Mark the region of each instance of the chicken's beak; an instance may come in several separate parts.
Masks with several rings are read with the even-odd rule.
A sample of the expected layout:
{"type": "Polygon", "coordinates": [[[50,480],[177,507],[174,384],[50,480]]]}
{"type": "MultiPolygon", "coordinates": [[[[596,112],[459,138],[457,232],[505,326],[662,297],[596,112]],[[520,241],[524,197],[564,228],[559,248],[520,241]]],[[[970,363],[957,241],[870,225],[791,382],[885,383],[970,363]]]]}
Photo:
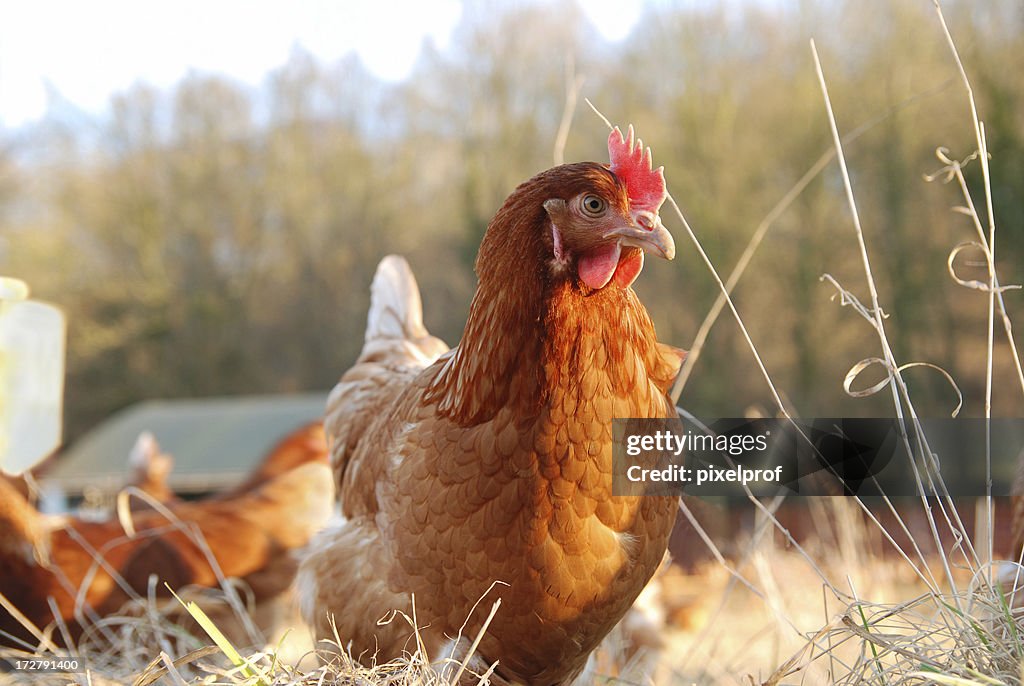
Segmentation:
{"type": "Polygon", "coordinates": [[[638,211],[632,213],[633,224],[616,228],[605,234],[605,238],[618,238],[621,245],[636,247],[646,252],[668,260],[674,259],[675,253],[675,246],[673,237],[664,226],[658,214],[648,211],[638,211]]]}

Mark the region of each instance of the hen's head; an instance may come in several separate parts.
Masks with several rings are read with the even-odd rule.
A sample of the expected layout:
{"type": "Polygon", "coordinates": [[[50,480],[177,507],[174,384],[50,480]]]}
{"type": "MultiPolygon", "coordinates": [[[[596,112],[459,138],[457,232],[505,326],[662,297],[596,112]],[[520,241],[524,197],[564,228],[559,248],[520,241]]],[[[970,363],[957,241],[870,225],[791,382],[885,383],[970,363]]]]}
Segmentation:
{"type": "MultiPolygon", "coordinates": [[[[495,219],[494,233],[506,233],[509,239],[532,243],[539,248],[550,278],[577,280],[593,291],[612,285],[624,288],[632,284],[642,268],[645,252],[670,260],[675,256],[674,241],[660,219],[659,210],[667,196],[662,168],[652,169],[650,148],[645,150],[630,126],[626,137],[615,127],[608,139],[610,165],[588,162],[564,165],[543,172],[520,186],[509,198],[495,219]]],[[[485,239],[481,259],[488,252],[485,239]]]]}

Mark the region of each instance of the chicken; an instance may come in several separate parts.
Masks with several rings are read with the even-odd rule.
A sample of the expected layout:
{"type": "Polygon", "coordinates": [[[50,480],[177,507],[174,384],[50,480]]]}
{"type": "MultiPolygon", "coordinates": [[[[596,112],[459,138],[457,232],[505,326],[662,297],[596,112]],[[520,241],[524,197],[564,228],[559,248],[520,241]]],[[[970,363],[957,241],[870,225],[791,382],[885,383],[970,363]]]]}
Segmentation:
{"type": "Polygon", "coordinates": [[[243,482],[229,489],[217,497],[230,497],[237,494],[248,492],[275,478],[281,474],[306,463],[321,463],[325,465],[329,463],[326,441],[322,422],[315,421],[297,428],[290,432],[273,446],[250,473],[243,482]]]}
{"type": "MultiPolygon", "coordinates": [[[[230,498],[257,488],[281,474],[306,463],[317,462],[325,464],[329,462],[322,422],[316,421],[301,426],[288,433],[270,449],[242,482],[214,496],[218,499],[230,498]]],[[[181,501],[169,484],[169,478],[174,465],[174,458],[161,450],[154,436],[148,432],[142,432],[138,438],[129,456],[130,475],[125,485],[141,491],[157,502],[166,504],[181,501]]],[[[149,508],[149,503],[137,498],[131,501],[131,509],[135,511],[149,508]]]]}
{"type": "MultiPolygon", "coordinates": [[[[178,497],[168,484],[168,478],[174,466],[174,458],[161,450],[154,436],[147,430],[139,435],[130,453],[128,463],[130,475],[126,485],[137,489],[156,502],[165,504],[179,501],[178,497]]],[[[147,509],[151,506],[147,500],[133,497],[130,501],[130,508],[134,511],[147,509]]]]}
{"type": "Polygon", "coordinates": [[[24,498],[28,499],[32,493],[32,488],[29,483],[28,479],[26,475],[16,476],[9,475],[0,470],[0,479],[6,482],[9,487],[13,488],[15,492],[20,493],[24,498]]]}
{"type": "Polygon", "coordinates": [[[46,607],[46,585],[39,583],[40,563],[48,557],[46,543],[46,522],[11,480],[0,476],[0,596],[0,645],[16,645],[18,639],[33,643],[32,637],[6,605],[16,603],[19,611],[31,620],[38,619],[46,607]]]}
{"type": "MultiPolygon", "coordinates": [[[[74,639],[89,622],[86,618],[111,614],[121,609],[135,594],[145,597],[151,575],[158,577],[157,592],[164,594],[163,581],[177,589],[190,585],[217,587],[222,577],[240,577],[251,589],[257,603],[286,591],[294,580],[297,562],[289,552],[306,544],[313,533],[324,525],[332,507],[332,495],[321,487],[331,477],[327,465],[312,462],[276,476],[255,490],[229,498],[167,504],[176,521],[172,522],[156,511],[144,510],[132,515],[136,535],[128,538],[117,520],[95,522],[71,518],[58,526],[45,520],[26,500],[2,482],[0,497],[0,589],[0,593],[40,629],[55,619],[46,599],[52,597],[61,619],[68,624],[74,639]],[[207,549],[214,557],[221,573],[216,571],[207,557],[207,549]]],[[[34,645],[31,633],[5,609],[0,607],[0,643],[12,644],[11,636],[34,645]]]]}
{"type": "Polygon", "coordinates": [[[313,540],[300,568],[298,587],[303,614],[321,640],[337,634],[355,657],[388,659],[415,648],[406,622],[377,623],[392,608],[414,615],[430,659],[464,658],[495,597],[503,599],[469,666],[480,671],[496,663],[492,681],[542,685],[569,683],[583,671],[592,651],[628,609],[661,562],[676,514],[676,499],[669,497],[612,497],[612,418],[677,416],[666,393],[681,364],[683,352],[658,343],[651,319],[630,286],[643,266],[644,252],[672,260],[676,247],[657,214],[666,196],[662,169],[655,170],[631,128],[626,138],[615,128],[608,140],[611,164],[579,163],[550,168],[522,184],[510,195],[487,228],[476,263],[478,286],[460,345],[434,358],[444,347],[422,327],[418,289],[408,267],[397,257],[384,258],[376,274],[363,353],[330,394],[325,420],[342,517],[313,540]]]}

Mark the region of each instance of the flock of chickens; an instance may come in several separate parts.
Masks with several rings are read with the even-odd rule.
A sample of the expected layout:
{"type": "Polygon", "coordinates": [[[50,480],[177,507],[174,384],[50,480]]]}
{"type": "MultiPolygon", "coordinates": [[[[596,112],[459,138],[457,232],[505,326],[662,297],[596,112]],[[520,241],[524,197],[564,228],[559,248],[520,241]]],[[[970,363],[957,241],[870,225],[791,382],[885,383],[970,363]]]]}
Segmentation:
{"type": "Polygon", "coordinates": [[[666,395],[685,353],[658,342],[650,318],[631,287],[648,254],[671,260],[676,248],[658,213],[667,195],[663,176],[630,128],[625,136],[616,128],[607,139],[611,164],[575,163],[543,171],[514,190],[488,226],[475,264],[479,282],[461,342],[452,350],[425,330],[416,280],[402,258],[384,258],[375,276],[364,350],[331,393],[322,425],[304,428],[280,444],[242,485],[202,501],[182,502],[164,487],[167,462],[152,446],[134,459],[136,487],[150,495],[129,516],[98,522],[41,516],[8,481],[0,482],[0,643],[33,647],[63,638],[74,640],[96,620],[165,588],[212,587],[228,576],[243,580],[257,604],[279,596],[295,583],[303,616],[319,638],[340,637],[355,659],[383,661],[414,650],[418,639],[433,661],[466,660],[494,599],[503,601],[466,666],[473,672],[491,671],[490,682],[548,686],[582,679],[594,649],[627,612],[662,561],[678,507],[673,497],[611,497],[613,417],[673,417],[676,410],[666,395]],[[405,621],[377,622],[394,609],[418,620],[419,639],[405,621]],[[56,619],[69,633],[37,633],[56,619]]]}
{"type": "Polygon", "coordinates": [[[96,625],[98,619],[123,610],[134,601],[143,601],[149,595],[151,575],[157,575],[159,596],[167,596],[163,583],[176,590],[188,587],[217,588],[224,578],[239,578],[250,589],[257,607],[269,605],[290,590],[298,564],[291,552],[301,547],[329,517],[332,507],[331,491],[322,487],[331,477],[320,423],[298,429],[280,442],[239,486],[200,501],[179,501],[165,484],[170,461],[154,443],[133,457],[134,475],[129,483],[147,496],[132,500],[131,516],[97,521],[74,517],[43,516],[34,509],[14,479],[0,478],[0,592],[13,607],[0,608],[0,643],[23,648],[49,642],[79,641],[84,631],[96,625]],[[43,640],[35,630],[52,625],[57,618],[61,626],[43,640]]]}

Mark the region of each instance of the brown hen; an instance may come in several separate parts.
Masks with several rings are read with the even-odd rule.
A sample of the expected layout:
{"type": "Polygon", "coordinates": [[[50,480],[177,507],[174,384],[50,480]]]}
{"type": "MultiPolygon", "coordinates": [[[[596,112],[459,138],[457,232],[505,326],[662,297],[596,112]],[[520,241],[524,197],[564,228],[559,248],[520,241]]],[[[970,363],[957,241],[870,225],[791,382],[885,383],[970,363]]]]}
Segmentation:
{"type": "Polygon", "coordinates": [[[368,330],[362,355],[331,393],[325,420],[343,519],[316,537],[300,570],[299,591],[304,615],[321,639],[333,636],[332,621],[355,657],[387,659],[415,649],[407,623],[397,620],[381,626],[375,621],[393,608],[411,613],[412,595],[421,636],[431,658],[462,657],[496,596],[503,602],[477,650],[473,667],[496,665],[496,680],[541,685],[568,683],[581,673],[592,651],[632,604],[661,561],[676,514],[674,497],[612,497],[612,418],[676,416],[666,393],[680,366],[682,352],[658,343],[650,317],[630,286],[642,268],[644,251],[672,260],[675,246],[657,213],[666,196],[661,169],[651,170],[650,151],[615,130],[609,138],[610,167],[595,163],[566,164],[540,173],[514,190],[489,225],[475,263],[479,281],[461,344],[433,360],[445,347],[423,329],[415,280],[401,258],[384,258],[374,279],[368,330]],[[472,608],[490,590],[481,610],[472,608]]]}
{"type": "Polygon", "coordinates": [[[322,422],[318,420],[295,428],[274,444],[242,482],[216,497],[223,498],[249,492],[286,472],[308,463],[319,463],[327,465],[329,461],[325,435],[322,422]]]}
{"type": "Polygon", "coordinates": [[[130,453],[128,462],[129,476],[125,486],[135,488],[148,498],[132,498],[129,502],[132,511],[149,510],[151,502],[169,504],[180,500],[168,483],[169,478],[174,466],[174,457],[162,451],[154,435],[145,430],[138,437],[130,453]]]}
{"type": "MultiPolygon", "coordinates": [[[[332,495],[321,487],[330,478],[327,466],[311,462],[279,475],[250,492],[223,499],[167,503],[173,520],[150,508],[133,514],[134,536],[127,536],[118,520],[96,522],[72,518],[57,520],[44,518],[12,487],[0,479],[0,593],[40,630],[56,619],[48,604],[51,597],[73,640],[94,619],[117,611],[135,595],[145,597],[153,574],[158,594],[164,595],[164,582],[177,589],[187,586],[217,587],[224,576],[242,579],[251,589],[256,603],[281,595],[293,583],[297,564],[290,552],[306,544],[313,532],[322,527],[330,514],[332,495]],[[209,560],[208,551],[216,561],[217,570],[209,560]]],[[[0,606],[0,644],[30,646],[37,643],[32,633],[9,610],[0,606]]]]}

